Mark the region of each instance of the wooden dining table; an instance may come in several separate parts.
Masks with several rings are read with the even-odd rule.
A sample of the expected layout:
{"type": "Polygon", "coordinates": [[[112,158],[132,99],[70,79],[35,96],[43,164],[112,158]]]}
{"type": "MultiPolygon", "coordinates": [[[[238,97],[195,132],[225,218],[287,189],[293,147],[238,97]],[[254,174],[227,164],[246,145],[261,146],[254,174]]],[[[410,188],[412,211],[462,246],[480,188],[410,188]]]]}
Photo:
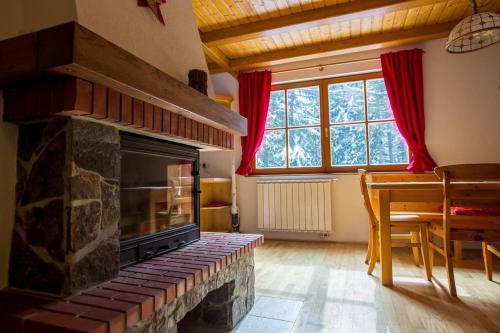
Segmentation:
{"type": "MultiPolygon", "coordinates": [[[[392,267],[392,245],[390,220],[392,203],[443,203],[443,182],[368,182],[367,186],[377,198],[374,209],[379,215],[380,258],[381,270],[381,283],[386,286],[392,286],[393,282],[392,267]]],[[[500,185],[500,181],[474,182],[475,181],[464,182],[454,182],[465,190],[470,190],[479,184],[484,187],[485,184],[489,184],[493,188],[498,188],[500,185]]],[[[429,214],[429,218],[442,218],[439,213],[429,214]]],[[[417,214],[425,215],[425,212],[413,212],[417,214]]],[[[412,212],[406,212],[408,215],[412,212]]]]}
{"type": "Polygon", "coordinates": [[[369,188],[378,198],[375,209],[379,214],[380,255],[381,273],[381,283],[386,286],[391,286],[393,282],[392,267],[392,246],[390,220],[391,212],[391,203],[435,203],[443,201],[443,186],[441,182],[386,182],[378,183],[372,182],[367,184],[369,188]]]}

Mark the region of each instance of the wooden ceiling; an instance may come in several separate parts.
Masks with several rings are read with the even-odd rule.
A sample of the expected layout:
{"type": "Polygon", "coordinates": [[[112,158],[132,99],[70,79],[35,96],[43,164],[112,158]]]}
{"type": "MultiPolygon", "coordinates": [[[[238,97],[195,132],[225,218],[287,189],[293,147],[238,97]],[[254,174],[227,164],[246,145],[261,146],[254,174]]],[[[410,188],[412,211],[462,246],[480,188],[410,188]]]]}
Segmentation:
{"type": "MultiPolygon", "coordinates": [[[[239,71],[303,60],[399,45],[430,39],[446,37],[456,23],[461,19],[471,14],[469,0],[191,0],[211,73],[228,72],[235,73],[239,71]]],[[[500,0],[478,0],[479,11],[500,11],[500,0]]]]}

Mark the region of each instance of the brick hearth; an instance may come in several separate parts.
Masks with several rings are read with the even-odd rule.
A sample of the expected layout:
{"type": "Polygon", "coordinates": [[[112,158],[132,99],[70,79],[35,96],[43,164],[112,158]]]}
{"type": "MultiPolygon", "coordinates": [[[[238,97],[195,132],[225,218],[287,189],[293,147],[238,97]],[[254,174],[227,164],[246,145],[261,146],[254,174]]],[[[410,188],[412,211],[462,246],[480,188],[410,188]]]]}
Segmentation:
{"type": "MultiPolygon", "coordinates": [[[[177,323],[191,310],[199,304],[212,290],[219,290],[242,275],[248,285],[232,287],[244,289],[244,295],[231,291],[227,300],[230,304],[230,321],[227,325],[231,327],[247,313],[253,304],[253,249],[263,243],[263,236],[259,235],[208,233],[202,233],[201,240],[186,247],[154,258],[121,270],[119,277],[82,292],[67,299],[53,298],[37,295],[20,294],[13,290],[6,290],[0,293],[0,321],[5,332],[14,333],[75,332],[110,333],[131,332],[148,332],[153,326],[156,332],[175,332],[177,323]]],[[[210,308],[211,314],[218,312],[210,308]]]]}

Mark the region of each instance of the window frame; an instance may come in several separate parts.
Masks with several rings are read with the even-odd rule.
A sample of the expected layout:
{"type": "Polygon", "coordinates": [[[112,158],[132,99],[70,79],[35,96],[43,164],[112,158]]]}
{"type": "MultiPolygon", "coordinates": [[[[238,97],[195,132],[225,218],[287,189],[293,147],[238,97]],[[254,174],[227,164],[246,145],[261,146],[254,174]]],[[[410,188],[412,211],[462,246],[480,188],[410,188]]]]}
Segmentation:
{"type": "Polygon", "coordinates": [[[366,80],[379,79],[383,77],[381,72],[373,72],[375,73],[360,74],[340,77],[284,84],[277,85],[273,85],[271,90],[276,91],[285,90],[285,127],[266,129],[266,131],[277,130],[285,130],[286,142],[286,162],[288,166],[288,129],[318,127],[318,125],[294,126],[288,127],[288,97],[287,91],[291,89],[311,87],[312,86],[318,86],[320,99],[320,111],[321,149],[322,165],[318,167],[296,167],[276,168],[256,168],[256,159],[254,159],[252,175],[294,174],[331,173],[352,173],[362,168],[368,171],[384,172],[401,171],[406,171],[408,164],[396,164],[370,165],[369,136],[369,124],[374,123],[386,123],[393,122],[394,118],[387,120],[368,120],[368,109],[366,85],[366,80]],[[328,90],[328,86],[332,84],[354,82],[356,81],[363,81],[364,91],[364,105],[365,119],[362,121],[357,121],[335,124],[341,125],[364,124],[366,141],[367,165],[339,166],[331,166],[331,159],[330,134],[330,127],[335,125],[330,125],[328,90]]]}

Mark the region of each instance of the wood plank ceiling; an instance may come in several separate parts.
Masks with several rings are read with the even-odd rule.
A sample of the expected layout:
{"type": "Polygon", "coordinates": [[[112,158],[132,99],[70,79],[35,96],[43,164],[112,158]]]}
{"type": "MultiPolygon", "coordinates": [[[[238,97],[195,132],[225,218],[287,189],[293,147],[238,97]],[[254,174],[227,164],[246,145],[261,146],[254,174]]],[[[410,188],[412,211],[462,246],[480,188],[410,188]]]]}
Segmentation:
{"type": "MultiPolygon", "coordinates": [[[[191,0],[211,73],[224,72],[235,73],[239,71],[321,57],[398,45],[430,39],[445,37],[459,20],[471,14],[469,0],[191,0]]],[[[500,0],[478,0],[479,11],[500,11],[500,0]]]]}

